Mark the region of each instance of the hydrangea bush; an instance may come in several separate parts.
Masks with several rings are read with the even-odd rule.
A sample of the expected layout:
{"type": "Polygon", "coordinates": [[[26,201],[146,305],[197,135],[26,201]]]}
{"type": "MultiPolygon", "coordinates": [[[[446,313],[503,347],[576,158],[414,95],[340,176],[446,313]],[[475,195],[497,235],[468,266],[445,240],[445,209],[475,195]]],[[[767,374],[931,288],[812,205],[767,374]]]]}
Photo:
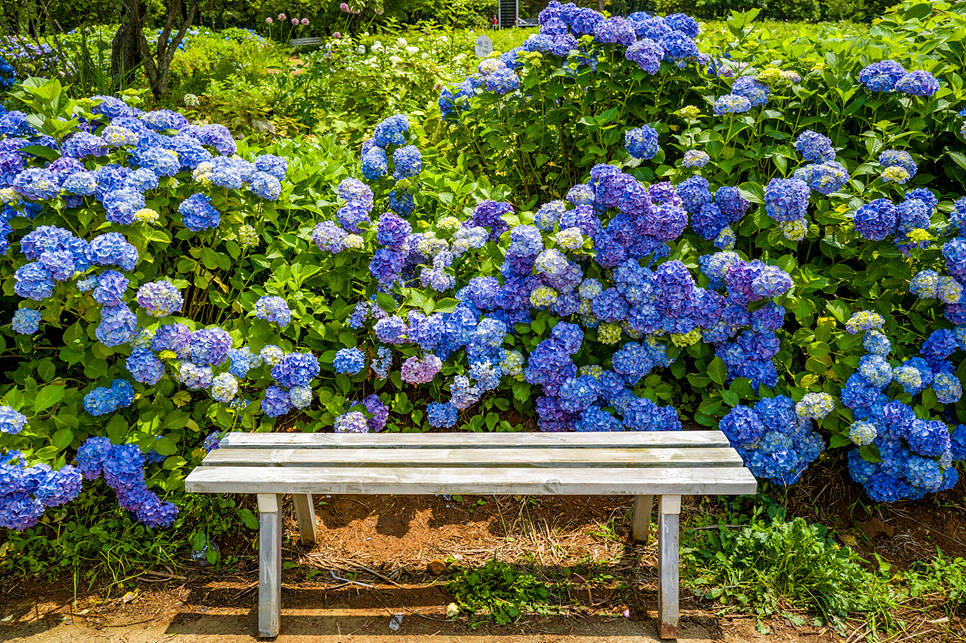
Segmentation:
{"type": "MultiPolygon", "coordinates": [[[[827,447],[851,447],[849,458],[882,467],[886,473],[849,468],[875,501],[912,498],[953,486],[961,363],[948,360],[956,351],[962,287],[956,279],[960,254],[956,185],[920,167],[946,157],[959,164],[966,158],[952,149],[930,150],[930,132],[961,126],[962,85],[946,58],[913,53],[911,45],[937,23],[919,5],[906,7],[897,29],[908,62],[850,59],[831,75],[822,60],[756,68],[756,56],[771,62],[773,52],[737,47],[751,32],[747,15],[733,17],[730,50],[700,51],[698,25],[687,16],[607,18],[588,9],[552,2],[540,16],[541,29],[520,48],[483,60],[477,72],[439,95],[444,132],[458,141],[448,162],[502,181],[511,188],[511,200],[489,199],[453,219],[441,215],[430,186],[403,186],[416,194],[417,213],[436,210],[435,224],[399,229],[391,213],[371,218],[363,254],[376,281],[349,323],[368,324],[374,349],[400,348],[401,382],[443,387],[427,410],[430,426],[449,427],[493,389],[510,388],[520,410],[534,410],[540,430],[656,430],[681,426],[674,405],[697,423],[724,429],[756,475],[783,484],[794,482],[827,447]],[[903,433],[878,438],[872,421],[892,399],[910,409],[936,434],[941,423],[950,444],[913,448],[903,433]],[[907,361],[925,349],[942,375],[916,390],[895,387],[893,368],[912,379],[907,361]],[[865,356],[860,331],[877,350],[890,343],[893,354],[865,356]],[[855,104],[846,113],[828,98],[837,94],[855,104]],[[938,298],[942,306],[929,311],[917,298],[938,298]],[[834,127],[819,126],[828,111],[840,116],[834,127]],[[857,150],[852,138],[870,124],[857,150]]],[[[327,239],[351,233],[322,222],[327,239]]],[[[345,251],[317,236],[320,250],[345,251]]],[[[389,174],[380,160],[378,177],[389,174]]]]}
{"type": "MultiPolygon", "coordinates": [[[[289,162],[269,153],[241,159],[233,136],[221,125],[192,125],[181,114],[167,110],[144,112],[110,96],[68,101],[57,82],[24,82],[13,97],[30,112],[0,109],[0,188],[4,294],[10,302],[11,349],[38,358],[21,361],[2,399],[3,449],[19,448],[3,458],[4,475],[0,489],[0,525],[21,529],[37,523],[46,507],[61,505],[79,492],[80,480],[69,461],[89,480],[101,477],[116,491],[119,504],[148,526],[169,526],[178,510],[162,496],[179,488],[186,468],[204,453],[202,430],[221,432],[233,426],[255,428],[260,409],[268,419],[310,405],[319,363],[311,351],[297,347],[305,303],[289,306],[288,276],[299,267],[287,258],[283,270],[266,257],[265,239],[274,237],[277,208],[289,162]]],[[[299,286],[311,272],[300,273],[299,286]]]]}
{"type": "Polygon", "coordinates": [[[540,16],[541,28],[522,48],[483,60],[475,74],[439,94],[440,123],[388,114],[350,159],[309,144],[281,143],[272,154],[254,155],[219,126],[193,124],[173,111],[142,112],[112,97],[69,102],[55,83],[24,82],[0,120],[0,188],[4,294],[12,303],[5,343],[23,355],[3,396],[1,524],[22,529],[77,493],[80,478],[103,478],[125,510],[149,526],[171,525],[184,473],[229,429],[268,430],[282,426],[349,432],[435,429],[510,430],[509,407],[544,431],[676,430],[694,424],[723,430],[757,476],[781,484],[791,483],[831,447],[875,501],[914,498],[952,486],[966,447],[959,350],[966,350],[962,278],[966,278],[966,200],[954,166],[961,162],[962,82],[942,47],[919,47],[926,31],[946,28],[916,5],[890,24],[897,43],[891,56],[816,63],[786,47],[787,64],[771,65],[776,53],[753,40],[749,15],[732,17],[733,43],[704,43],[697,23],[685,15],[610,17],[552,1],[540,16]]]}

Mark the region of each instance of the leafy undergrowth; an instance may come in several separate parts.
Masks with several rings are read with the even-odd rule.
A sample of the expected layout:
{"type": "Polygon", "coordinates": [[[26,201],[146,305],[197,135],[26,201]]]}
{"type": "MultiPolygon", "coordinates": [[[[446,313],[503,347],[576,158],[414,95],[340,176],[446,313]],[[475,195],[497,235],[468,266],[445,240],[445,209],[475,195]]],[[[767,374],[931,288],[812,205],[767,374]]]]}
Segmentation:
{"type": "Polygon", "coordinates": [[[117,505],[113,492],[102,482],[86,485],[76,501],[44,516],[39,525],[21,532],[8,531],[0,549],[0,573],[20,578],[34,577],[52,583],[72,578],[75,587],[102,587],[108,595],[131,584],[146,572],[180,567],[189,560],[192,547],[204,553],[209,564],[233,564],[235,558],[227,555],[223,561],[215,548],[205,546],[217,540],[224,543],[242,534],[242,525],[252,528],[257,527],[257,519],[250,509],[237,507],[236,501],[230,497],[195,494],[185,496],[182,502],[185,509],[170,529],[152,529],[137,521],[117,505]]]}
{"type": "Polygon", "coordinates": [[[948,557],[938,550],[934,558],[912,564],[909,569],[898,569],[877,555],[868,561],[851,549],[838,544],[824,525],[808,523],[801,517],[787,520],[783,509],[765,501],[755,507],[750,515],[728,513],[717,517],[717,524],[708,524],[687,532],[682,536],[682,568],[683,584],[690,587],[698,597],[723,605],[722,613],[738,613],[757,617],[759,630],[766,632],[765,618],[780,615],[796,625],[804,625],[810,618],[817,625],[829,625],[844,636],[858,621],[874,635],[891,635],[909,630],[908,616],[942,613],[951,618],[966,602],[966,559],[948,557]]]}
{"type": "Polygon", "coordinates": [[[531,574],[493,558],[480,569],[457,568],[451,580],[446,583],[445,589],[454,596],[455,603],[461,613],[469,614],[470,626],[474,629],[486,620],[491,620],[500,626],[511,623],[525,613],[546,614],[549,609],[550,588],[531,574]]]}

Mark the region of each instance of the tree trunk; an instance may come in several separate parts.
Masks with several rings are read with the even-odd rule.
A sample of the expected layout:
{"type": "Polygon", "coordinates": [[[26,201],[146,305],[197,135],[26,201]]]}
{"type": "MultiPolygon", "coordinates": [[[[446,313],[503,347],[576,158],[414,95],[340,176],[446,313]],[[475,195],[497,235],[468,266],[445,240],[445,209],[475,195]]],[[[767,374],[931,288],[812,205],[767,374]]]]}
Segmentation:
{"type": "Polygon", "coordinates": [[[138,49],[151,90],[155,100],[159,101],[167,96],[170,65],[176,52],[196,14],[200,0],[191,0],[185,17],[181,21],[180,28],[172,39],[171,35],[176,21],[182,11],[182,0],[167,0],[167,18],[158,40],[156,52],[152,52],[143,31],[145,16],[145,8],[142,0],[118,0],[133,25],[138,44],[138,49]]]}
{"type": "MultiPolygon", "coordinates": [[[[139,20],[134,19],[132,15],[123,9],[121,24],[112,42],[111,68],[111,74],[115,87],[123,86],[127,76],[133,72],[142,62],[139,44],[139,20]]],[[[143,15],[143,6],[140,0],[132,0],[137,6],[138,15],[143,15]]]]}
{"type": "Polygon", "coordinates": [[[597,2],[598,6],[598,11],[603,13],[604,9],[604,4],[605,4],[604,0],[598,0],[597,2]]]}

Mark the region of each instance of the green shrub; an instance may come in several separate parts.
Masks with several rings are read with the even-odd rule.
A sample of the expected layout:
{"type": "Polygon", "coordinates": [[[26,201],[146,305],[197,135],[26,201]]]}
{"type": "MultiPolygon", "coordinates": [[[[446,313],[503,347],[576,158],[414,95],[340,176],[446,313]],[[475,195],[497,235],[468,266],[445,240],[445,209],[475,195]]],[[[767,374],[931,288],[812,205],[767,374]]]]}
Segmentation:
{"type": "Polygon", "coordinates": [[[771,0],[766,6],[768,16],[775,19],[802,22],[815,22],[819,20],[821,15],[819,0],[771,0]]]}
{"type": "Polygon", "coordinates": [[[171,64],[171,85],[173,98],[177,100],[185,94],[203,94],[213,81],[224,81],[233,75],[238,75],[250,84],[258,82],[266,75],[269,67],[281,59],[272,41],[253,35],[246,31],[234,29],[215,34],[203,33],[190,37],[182,51],[177,52],[171,64]]]}

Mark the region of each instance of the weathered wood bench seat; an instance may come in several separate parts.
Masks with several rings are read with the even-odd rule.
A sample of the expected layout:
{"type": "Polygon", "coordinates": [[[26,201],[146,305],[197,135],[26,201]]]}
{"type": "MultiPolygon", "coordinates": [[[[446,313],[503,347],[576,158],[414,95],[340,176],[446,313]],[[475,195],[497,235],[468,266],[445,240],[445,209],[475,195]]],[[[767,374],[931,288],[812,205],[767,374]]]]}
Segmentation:
{"type": "Polygon", "coordinates": [[[679,521],[681,495],[752,495],[758,484],[722,433],[715,431],[672,432],[369,434],[315,434],[231,433],[185,480],[188,493],[256,493],[260,515],[259,552],[259,634],[264,637],[278,636],[280,626],[281,520],[279,512],[283,495],[292,493],[301,537],[306,544],[315,543],[315,521],[312,494],[619,495],[635,496],[631,529],[634,540],[646,540],[654,496],[658,496],[659,581],[658,604],[659,631],[662,638],[678,637],[679,521]]]}
{"type": "Polygon", "coordinates": [[[288,44],[293,47],[304,46],[317,46],[322,44],[322,37],[307,37],[305,38],[299,38],[290,40],[288,44]]]}

